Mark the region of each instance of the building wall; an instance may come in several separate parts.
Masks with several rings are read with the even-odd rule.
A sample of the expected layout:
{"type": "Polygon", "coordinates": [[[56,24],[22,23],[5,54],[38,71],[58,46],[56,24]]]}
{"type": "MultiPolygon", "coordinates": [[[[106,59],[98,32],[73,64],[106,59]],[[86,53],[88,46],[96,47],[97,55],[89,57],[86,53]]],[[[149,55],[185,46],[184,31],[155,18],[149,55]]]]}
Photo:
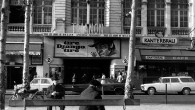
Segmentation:
{"type": "Polygon", "coordinates": [[[110,28],[109,26],[110,30],[110,33],[117,34],[115,33],[120,34],[121,34],[122,22],[122,13],[120,12],[123,12],[122,9],[121,1],[117,0],[110,0],[110,4],[109,8],[110,7],[109,13],[110,19],[109,17],[109,22],[110,26],[109,24],[110,28]]]}

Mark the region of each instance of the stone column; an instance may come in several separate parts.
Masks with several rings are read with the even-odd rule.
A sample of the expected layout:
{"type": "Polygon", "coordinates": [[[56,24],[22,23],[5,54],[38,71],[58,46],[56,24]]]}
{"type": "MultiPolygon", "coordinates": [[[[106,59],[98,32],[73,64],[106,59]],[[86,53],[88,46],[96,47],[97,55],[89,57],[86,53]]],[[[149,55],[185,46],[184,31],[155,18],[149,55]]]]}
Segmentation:
{"type": "Polygon", "coordinates": [[[105,0],[105,26],[109,27],[110,26],[109,22],[110,24],[110,0],[105,0]]]}
{"type": "Polygon", "coordinates": [[[90,3],[91,1],[90,0],[86,0],[87,4],[87,23],[89,26],[90,22],[90,3]]]}
{"type": "Polygon", "coordinates": [[[190,33],[190,37],[194,37],[192,38],[195,39],[195,24],[194,26],[195,22],[195,0],[189,0],[189,25],[190,33]]]}
{"type": "Polygon", "coordinates": [[[143,29],[142,30],[142,36],[147,36],[147,0],[142,0],[142,5],[141,9],[142,7],[141,14],[141,25],[143,29]]]}
{"type": "Polygon", "coordinates": [[[166,0],[165,11],[166,9],[165,14],[165,25],[166,29],[165,33],[165,37],[170,37],[171,35],[171,0],[166,0]]]}

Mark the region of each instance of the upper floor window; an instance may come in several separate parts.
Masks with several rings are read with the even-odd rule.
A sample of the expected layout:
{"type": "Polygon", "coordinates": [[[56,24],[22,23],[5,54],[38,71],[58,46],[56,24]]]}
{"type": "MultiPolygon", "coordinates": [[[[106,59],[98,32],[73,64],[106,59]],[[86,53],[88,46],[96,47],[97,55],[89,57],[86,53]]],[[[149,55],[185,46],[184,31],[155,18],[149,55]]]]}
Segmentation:
{"type": "MultiPolygon", "coordinates": [[[[72,15],[71,17],[72,23],[77,24],[87,24],[87,4],[86,0],[72,0],[71,3],[72,15]]],[[[104,0],[90,0],[90,24],[104,24],[104,10],[105,4],[104,0]]]]}
{"type": "Polygon", "coordinates": [[[164,20],[165,16],[165,0],[148,0],[147,9],[147,26],[150,27],[155,27],[153,26],[158,27],[164,27],[165,19],[164,20]]]}
{"type": "Polygon", "coordinates": [[[25,8],[22,0],[10,0],[10,8],[9,19],[9,23],[24,23],[25,8]]]}
{"type": "Polygon", "coordinates": [[[52,24],[52,0],[34,0],[34,22],[33,20],[34,24],[52,24]]]}
{"type": "Polygon", "coordinates": [[[188,27],[188,0],[171,0],[171,26],[174,27],[188,27]]]}
{"type": "MultiPolygon", "coordinates": [[[[124,26],[130,26],[131,24],[131,15],[129,14],[130,10],[131,12],[132,0],[124,0],[123,7],[124,5],[124,12],[123,10],[124,20],[124,26]]],[[[141,4],[142,6],[141,0],[138,0],[137,7],[137,12],[136,10],[137,13],[136,26],[141,26],[141,4]]]]}
{"type": "Polygon", "coordinates": [[[104,0],[91,0],[90,5],[90,24],[104,24],[104,4],[105,6],[104,0]]]}

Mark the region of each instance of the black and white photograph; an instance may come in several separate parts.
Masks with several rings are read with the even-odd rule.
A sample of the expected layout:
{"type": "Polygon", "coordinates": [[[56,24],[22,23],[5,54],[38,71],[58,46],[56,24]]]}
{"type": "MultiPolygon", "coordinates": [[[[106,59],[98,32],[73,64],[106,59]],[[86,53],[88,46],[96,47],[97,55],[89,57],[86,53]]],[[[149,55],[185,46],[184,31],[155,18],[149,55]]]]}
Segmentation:
{"type": "Polygon", "coordinates": [[[0,14],[0,95],[0,110],[194,110],[195,108],[195,0],[0,0],[0,5],[1,9],[0,14]]]}

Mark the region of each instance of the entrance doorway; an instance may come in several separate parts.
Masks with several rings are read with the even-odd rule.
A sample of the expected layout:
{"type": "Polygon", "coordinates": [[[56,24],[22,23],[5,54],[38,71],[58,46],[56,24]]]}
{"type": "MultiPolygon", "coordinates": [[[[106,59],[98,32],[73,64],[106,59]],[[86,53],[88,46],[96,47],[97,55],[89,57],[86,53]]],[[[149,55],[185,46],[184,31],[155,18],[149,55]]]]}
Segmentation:
{"type": "Polygon", "coordinates": [[[14,82],[15,80],[17,84],[21,84],[22,82],[22,67],[20,66],[7,66],[7,89],[13,89],[14,87],[14,82]]]}
{"type": "Polygon", "coordinates": [[[64,62],[64,83],[67,84],[71,84],[72,82],[72,77],[75,72],[76,78],[76,83],[81,83],[82,77],[85,73],[87,77],[86,79],[86,82],[89,82],[95,74],[96,78],[101,78],[102,73],[104,73],[108,78],[110,75],[110,66],[111,60],[109,59],[65,59],[64,62]]]}

